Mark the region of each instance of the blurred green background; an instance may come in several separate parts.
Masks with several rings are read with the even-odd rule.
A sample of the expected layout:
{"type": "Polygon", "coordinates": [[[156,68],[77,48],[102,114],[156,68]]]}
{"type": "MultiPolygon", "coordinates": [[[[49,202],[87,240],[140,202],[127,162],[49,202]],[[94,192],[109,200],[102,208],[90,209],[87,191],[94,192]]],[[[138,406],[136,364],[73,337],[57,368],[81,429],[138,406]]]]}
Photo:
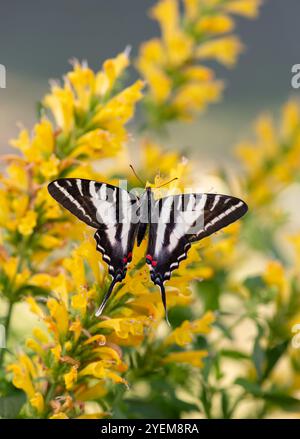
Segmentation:
{"type": "MultiPolygon", "coordinates": [[[[153,5],[155,1],[125,0],[53,0],[49,2],[12,0],[1,3],[0,20],[0,63],[7,67],[7,89],[0,89],[0,139],[1,151],[8,150],[8,140],[18,132],[17,123],[21,122],[30,127],[35,120],[35,104],[47,90],[49,78],[58,78],[68,70],[68,60],[74,57],[87,60],[91,67],[97,68],[103,60],[118,53],[127,45],[131,45],[134,57],[140,42],[158,34],[158,25],[147,16],[145,11],[153,5]]],[[[171,146],[199,148],[211,157],[219,157],[219,150],[228,151],[241,137],[245,138],[257,113],[269,109],[276,110],[290,95],[300,93],[290,87],[292,65],[300,62],[299,44],[300,38],[300,0],[265,0],[260,16],[257,20],[237,19],[237,31],[246,47],[244,54],[240,57],[237,67],[229,71],[220,67],[216,68],[220,78],[225,78],[227,86],[224,99],[221,104],[209,107],[208,112],[196,124],[171,127],[171,146]]]]}

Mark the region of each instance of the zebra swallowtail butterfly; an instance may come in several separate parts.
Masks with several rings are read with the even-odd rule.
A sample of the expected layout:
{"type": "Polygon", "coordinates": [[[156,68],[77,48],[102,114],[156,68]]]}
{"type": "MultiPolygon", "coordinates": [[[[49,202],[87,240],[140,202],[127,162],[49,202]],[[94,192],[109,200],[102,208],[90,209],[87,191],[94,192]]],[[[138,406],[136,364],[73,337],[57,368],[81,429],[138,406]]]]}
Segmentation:
{"type": "Polygon", "coordinates": [[[97,250],[101,252],[104,260],[108,265],[112,281],[108,290],[95,316],[100,316],[117,282],[121,282],[126,276],[127,266],[131,260],[135,239],[139,247],[149,228],[149,235],[146,262],[150,267],[151,281],[160,287],[162,300],[168,322],[164,282],[169,279],[173,270],[177,268],[182,260],[187,258],[187,254],[192,243],[210,235],[242,217],[248,210],[246,203],[237,198],[225,195],[215,194],[200,194],[194,193],[168,196],[155,201],[151,188],[147,187],[142,196],[136,196],[121,188],[104,183],[78,178],[62,178],[49,183],[48,190],[52,197],[73,214],[88,225],[96,229],[95,236],[97,250]]]}

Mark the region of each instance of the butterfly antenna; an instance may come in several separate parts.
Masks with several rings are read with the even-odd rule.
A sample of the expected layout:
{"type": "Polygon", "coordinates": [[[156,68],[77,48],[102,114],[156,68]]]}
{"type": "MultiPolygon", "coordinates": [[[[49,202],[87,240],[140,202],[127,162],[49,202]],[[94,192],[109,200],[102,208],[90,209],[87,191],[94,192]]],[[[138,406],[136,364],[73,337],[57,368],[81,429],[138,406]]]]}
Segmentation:
{"type": "Polygon", "coordinates": [[[171,327],[168,317],[168,312],[167,308],[166,297],[165,288],[163,282],[159,283],[159,285],[161,291],[161,295],[164,308],[165,312],[165,315],[166,321],[169,327],[171,327]]]}
{"type": "Polygon", "coordinates": [[[117,276],[115,277],[114,277],[110,285],[108,290],[103,299],[101,304],[97,310],[95,314],[96,317],[99,317],[102,313],[111,294],[116,283],[120,281],[119,280],[117,276]]]}
{"type": "Polygon", "coordinates": [[[176,180],[178,180],[178,177],[176,177],[167,182],[155,188],[158,189],[162,187],[167,185],[176,180]]]}
{"type": "Polygon", "coordinates": [[[139,177],[134,168],[131,164],[129,165],[135,176],[140,182],[144,187],[145,185],[145,181],[144,183],[140,177],[139,177]]]}

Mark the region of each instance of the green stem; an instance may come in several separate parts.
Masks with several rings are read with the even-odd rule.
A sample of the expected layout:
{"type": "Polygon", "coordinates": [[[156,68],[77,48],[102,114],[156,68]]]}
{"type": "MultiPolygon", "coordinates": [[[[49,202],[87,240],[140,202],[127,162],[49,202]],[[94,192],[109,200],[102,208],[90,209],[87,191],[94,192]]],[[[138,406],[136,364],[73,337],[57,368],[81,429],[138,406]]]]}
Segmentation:
{"type": "MultiPolygon", "coordinates": [[[[14,303],[10,301],[9,304],[7,314],[4,322],[5,334],[6,340],[8,340],[10,325],[13,308],[14,303]]],[[[0,350],[0,369],[2,369],[6,350],[5,348],[4,348],[0,350]]]]}

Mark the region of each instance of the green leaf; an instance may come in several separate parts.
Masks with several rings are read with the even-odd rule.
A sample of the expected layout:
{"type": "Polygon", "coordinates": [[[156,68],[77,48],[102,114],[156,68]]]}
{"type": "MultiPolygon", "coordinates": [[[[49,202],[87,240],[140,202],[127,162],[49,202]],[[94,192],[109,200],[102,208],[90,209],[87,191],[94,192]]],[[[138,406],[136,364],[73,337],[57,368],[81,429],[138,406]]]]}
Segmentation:
{"type": "Polygon", "coordinates": [[[4,397],[0,398],[0,417],[3,418],[10,419],[14,419],[18,417],[20,411],[26,400],[25,394],[20,392],[19,392],[14,395],[4,397]]]}
{"type": "Polygon", "coordinates": [[[229,405],[229,401],[227,393],[223,388],[221,391],[221,403],[223,415],[223,418],[226,419],[230,418],[229,405]]]}
{"type": "Polygon", "coordinates": [[[220,351],[220,353],[221,355],[235,360],[243,360],[243,359],[247,360],[249,359],[249,355],[237,350],[224,349],[220,351]]]}
{"type": "Polygon", "coordinates": [[[239,385],[244,388],[247,392],[256,397],[263,397],[263,392],[260,386],[259,385],[244,378],[238,378],[235,380],[235,384],[239,385]]]}
{"type": "Polygon", "coordinates": [[[263,375],[262,379],[263,379],[267,378],[279,360],[286,350],[289,344],[289,340],[285,340],[287,341],[282,342],[271,348],[267,349],[266,354],[266,358],[267,362],[263,375]]]}
{"type": "Polygon", "coordinates": [[[255,366],[257,374],[259,380],[262,380],[263,374],[263,370],[265,362],[265,353],[262,347],[260,342],[261,338],[262,337],[264,332],[262,327],[258,324],[257,325],[258,330],[258,334],[255,340],[252,355],[253,362],[255,366]]]}
{"type": "Polygon", "coordinates": [[[244,388],[248,393],[257,398],[260,398],[273,405],[280,406],[282,409],[287,410],[295,411],[300,409],[300,400],[298,399],[278,391],[274,390],[267,391],[263,391],[259,385],[255,383],[251,382],[244,378],[239,378],[234,382],[244,388]]]}

